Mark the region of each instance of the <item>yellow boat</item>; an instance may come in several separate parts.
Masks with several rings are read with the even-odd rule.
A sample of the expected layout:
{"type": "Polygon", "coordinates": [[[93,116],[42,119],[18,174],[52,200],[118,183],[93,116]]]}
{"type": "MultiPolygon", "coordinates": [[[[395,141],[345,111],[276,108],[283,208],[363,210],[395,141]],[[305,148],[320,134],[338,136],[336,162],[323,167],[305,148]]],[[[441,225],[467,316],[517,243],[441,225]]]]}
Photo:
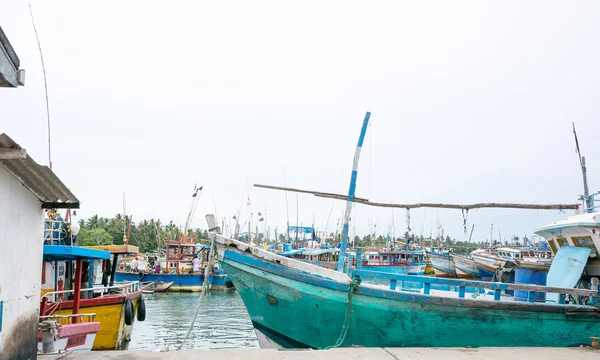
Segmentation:
{"type": "MultiPolygon", "coordinates": [[[[40,309],[40,316],[57,315],[68,315],[82,313],[96,313],[95,320],[100,323],[100,329],[97,333],[91,350],[126,350],[131,339],[132,335],[133,324],[136,317],[140,321],[145,320],[145,305],[142,298],[142,292],[139,282],[113,285],[115,266],[111,266],[111,252],[75,246],[53,245],[44,245],[44,259],[42,278],[42,299],[40,309]],[[95,285],[93,273],[100,260],[102,264],[102,285],[95,285]]],[[[120,249],[113,255],[112,264],[116,264],[119,252],[124,250],[120,249]]]]}

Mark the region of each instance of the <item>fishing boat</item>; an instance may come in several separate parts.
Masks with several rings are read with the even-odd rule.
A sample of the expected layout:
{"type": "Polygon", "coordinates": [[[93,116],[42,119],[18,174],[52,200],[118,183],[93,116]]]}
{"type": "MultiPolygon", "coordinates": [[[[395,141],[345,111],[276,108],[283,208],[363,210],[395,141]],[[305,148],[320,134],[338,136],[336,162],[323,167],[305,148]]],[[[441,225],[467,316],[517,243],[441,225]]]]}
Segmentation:
{"type": "Polygon", "coordinates": [[[478,268],[475,262],[471,257],[454,254],[450,254],[451,257],[455,264],[456,276],[459,278],[478,278],[480,277],[478,268]]]}
{"type": "Polygon", "coordinates": [[[584,272],[584,277],[589,278],[595,276],[600,276],[600,212],[588,212],[571,216],[538,229],[535,233],[546,238],[552,251],[555,255],[561,247],[566,246],[582,247],[590,249],[590,254],[584,272]]]}
{"type": "MultiPolygon", "coordinates": [[[[207,260],[208,253],[205,251],[196,252],[197,245],[195,241],[191,241],[187,240],[172,241],[167,243],[166,261],[151,271],[142,271],[135,269],[129,272],[125,270],[116,271],[115,276],[117,282],[127,283],[136,281],[147,282],[172,283],[165,291],[184,292],[201,292],[204,279],[204,265],[207,260]],[[195,272],[193,265],[194,259],[198,259],[199,266],[195,272]]],[[[233,285],[226,274],[217,262],[213,265],[209,279],[211,285],[210,289],[216,291],[228,291],[233,289],[233,285]]]]}
{"type": "Polygon", "coordinates": [[[423,251],[417,250],[396,250],[394,251],[381,251],[370,254],[366,254],[362,264],[363,268],[368,270],[386,272],[399,274],[420,275],[424,275],[425,271],[426,263],[424,259],[425,255],[423,251]]]}
{"type": "Polygon", "coordinates": [[[100,330],[100,323],[95,320],[95,314],[72,314],[70,315],[53,315],[40,317],[40,323],[38,333],[38,352],[43,355],[61,353],[67,351],[91,351],[98,331],[100,330]]]}
{"type": "Polygon", "coordinates": [[[440,249],[435,249],[432,251],[428,251],[427,254],[430,260],[435,272],[436,277],[455,277],[457,276],[455,264],[453,259],[450,255],[448,251],[444,251],[440,249]]]}
{"type": "MultiPolygon", "coordinates": [[[[335,271],[281,256],[212,232],[220,262],[238,290],[260,339],[284,347],[299,347],[324,348],[346,346],[387,347],[420,346],[431,347],[528,346],[571,346],[589,343],[589,336],[596,336],[600,331],[600,316],[598,280],[593,278],[588,289],[521,284],[510,284],[459,279],[448,279],[370,271],[362,269],[362,262],[358,260],[356,269],[350,271],[347,256],[349,222],[354,201],[374,206],[407,208],[428,206],[451,207],[466,210],[483,207],[564,208],[564,205],[480,204],[469,205],[427,204],[391,204],[375,203],[355,196],[358,163],[370,113],[366,113],[354,158],[349,193],[345,195],[293,189],[291,190],[346,201],[338,265],[335,271]],[[552,302],[535,303],[536,293],[549,293],[558,295],[552,302]],[[389,281],[389,286],[361,283],[363,277],[389,281]],[[526,301],[519,301],[506,292],[515,290],[526,291],[526,301]],[[405,282],[418,283],[422,286],[405,289],[405,282]],[[436,290],[434,285],[449,287],[450,291],[436,290]]],[[[553,263],[552,271],[559,277],[566,272],[576,273],[575,268],[583,271],[582,260],[590,251],[578,252],[566,247],[557,254],[561,261],[553,263]]],[[[214,216],[207,215],[209,229],[218,229],[214,216]]],[[[287,191],[291,188],[256,185],[260,187],[287,191]]],[[[360,248],[356,248],[356,258],[361,259],[360,248]]]]}
{"type": "Polygon", "coordinates": [[[220,260],[243,300],[254,326],[262,335],[282,347],[308,347],[320,349],[332,346],[400,347],[405,346],[448,347],[483,346],[568,346],[589,342],[589,336],[600,332],[600,310],[597,305],[543,304],[513,301],[501,295],[504,290],[524,289],[533,293],[551,291],[592,297],[592,303],[598,299],[598,290],[558,289],[540,286],[446,279],[356,270],[355,275],[375,274],[380,278],[390,278],[390,287],[360,284],[357,277],[350,278],[346,274],[281,256],[216,234],[216,242],[220,260]],[[489,298],[473,298],[465,295],[465,287],[489,289],[494,295],[489,298]],[[403,281],[420,282],[424,285],[421,292],[403,290],[400,285],[403,281]],[[432,283],[456,287],[459,292],[431,292],[432,283]]]}
{"type": "Polygon", "coordinates": [[[473,259],[477,266],[481,279],[486,280],[491,280],[495,275],[497,270],[504,268],[507,260],[500,257],[496,255],[496,251],[492,249],[487,249],[484,251],[480,251],[471,254],[472,259],[473,259]]]}
{"type": "Polygon", "coordinates": [[[151,282],[147,282],[141,283],[141,287],[144,292],[164,292],[168,290],[173,284],[174,283],[173,281],[169,282],[157,281],[149,281],[151,282]]]}
{"type": "Polygon", "coordinates": [[[140,321],[145,320],[145,305],[142,298],[142,292],[137,281],[128,284],[114,285],[114,267],[110,267],[112,257],[110,252],[69,245],[50,245],[44,245],[43,255],[42,290],[40,313],[41,319],[57,319],[60,324],[67,327],[59,333],[66,336],[68,329],[77,329],[83,331],[90,331],[88,335],[82,334],[73,344],[83,343],[88,345],[93,337],[92,350],[126,350],[132,337],[133,324],[135,316],[140,321]],[[70,322],[79,323],[79,313],[94,314],[94,322],[100,323],[100,330],[93,332],[96,326],[92,324],[86,326],[68,327],[70,322]],[[96,261],[102,262],[104,284],[93,284],[95,264],[96,261]]]}

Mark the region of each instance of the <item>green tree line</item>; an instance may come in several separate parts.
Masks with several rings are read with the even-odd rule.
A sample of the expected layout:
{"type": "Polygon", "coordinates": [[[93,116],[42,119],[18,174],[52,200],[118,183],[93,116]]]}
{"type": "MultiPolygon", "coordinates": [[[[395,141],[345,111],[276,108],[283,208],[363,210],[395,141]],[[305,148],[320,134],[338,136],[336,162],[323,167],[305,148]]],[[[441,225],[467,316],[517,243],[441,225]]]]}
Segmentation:
{"type": "MultiPolygon", "coordinates": [[[[95,215],[87,219],[81,219],[78,223],[80,227],[78,235],[79,244],[83,246],[104,245],[122,245],[124,242],[124,235],[128,228],[128,219],[121,214],[118,214],[111,218],[102,217],[95,215]]],[[[182,229],[171,221],[165,225],[158,219],[151,219],[137,222],[132,222],[130,226],[129,244],[139,247],[141,252],[153,252],[159,249],[164,249],[165,241],[176,240],[181,236],[182,229]]],[[[197,242],[208,242],[208,231],[196,228],[194,229],[189,229],[187,236],[191,237],[195,237],[197,242]]]]}

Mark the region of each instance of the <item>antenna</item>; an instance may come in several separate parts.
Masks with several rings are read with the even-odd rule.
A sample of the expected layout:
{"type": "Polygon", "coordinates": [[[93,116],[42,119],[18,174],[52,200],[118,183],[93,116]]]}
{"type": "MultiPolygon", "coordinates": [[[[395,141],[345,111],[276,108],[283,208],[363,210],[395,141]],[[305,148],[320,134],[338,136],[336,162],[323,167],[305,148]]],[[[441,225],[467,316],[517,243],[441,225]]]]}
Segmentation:
{"type": "Polygon", "coordinates": [[[51,129],[50,122],[49,105],[47,85],[47,81],[44,61],[40,42],[37,30],[36,28],[32,11],[31,3],[28,2],[32,23],[37,42],[40,55],[43,73],[45,92],[46,105],[47,117],[48,139],[48,150],[49,164],[49,168],[52,169],[51,150],[51,129]]]}

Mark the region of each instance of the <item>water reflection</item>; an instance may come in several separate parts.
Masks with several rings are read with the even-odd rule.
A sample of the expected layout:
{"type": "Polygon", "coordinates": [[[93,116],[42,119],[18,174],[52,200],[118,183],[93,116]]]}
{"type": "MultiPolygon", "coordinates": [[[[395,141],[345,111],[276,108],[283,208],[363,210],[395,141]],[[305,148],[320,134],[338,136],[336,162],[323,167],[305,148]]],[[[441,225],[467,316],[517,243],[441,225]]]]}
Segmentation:
{"type": "MultiPolygon", "coordinates": [[[[242,301],[236,291],[227,293],[214,293],[204,299],[194,327],[183,349],[218,348],[259,348],[250,319],[242,301]]],[[[142,322],[135,321],[133,334],[129,349],[161,349],[168,345],[170,350],[176,349],[184,338],[192,321],[197,302],[200,295],[196,293],[157,293],[144,295],[146,307],[146,320],[142,322]]]]}

